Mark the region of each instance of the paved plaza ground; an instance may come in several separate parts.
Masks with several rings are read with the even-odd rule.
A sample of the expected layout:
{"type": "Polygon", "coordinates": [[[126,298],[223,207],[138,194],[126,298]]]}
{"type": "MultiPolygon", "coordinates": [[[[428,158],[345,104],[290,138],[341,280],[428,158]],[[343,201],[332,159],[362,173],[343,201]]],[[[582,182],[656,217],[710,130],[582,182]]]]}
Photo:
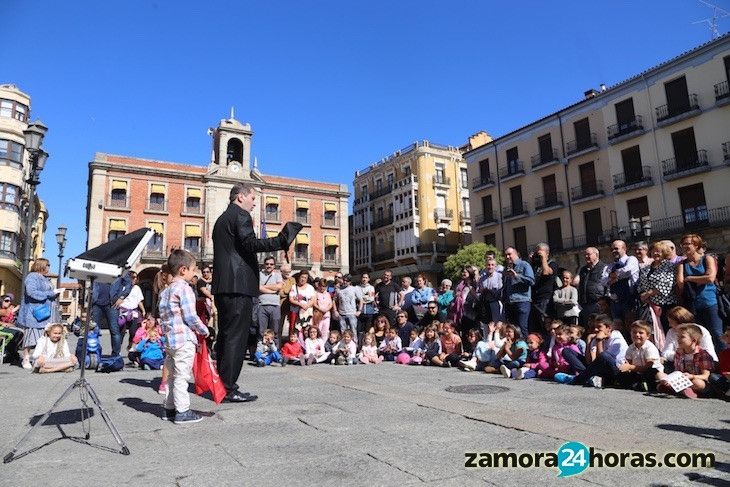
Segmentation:
{"type": "MultiPolygon", "coordinates": [[[[111,374],[88,373],[88,378],[131,451],[129,457],[110,452],[117,445],[97,412],[91,417],[91,446],[68,439],[53,442],[63,431],[70,436],[82,436],[79,395],[74,393],[59,409],[20,449],[17,460],[0,466],[0,485],[161,485],[197,486],[202,485],[502,485],[730,485],[730,403],[718,400],[687,400],[620,390],[600,390],[536,381],[514,381],[479,373],[428,367],[401,366],[390,363],[374,366],[251,367],[245,364],[240,382],[245,390],[259,394],[259,400],[249,404],[216,404],[197,395],[192,398],[193,409],[211,414],[198,424],[179,426],[160,420],[159,372],[130,369],[111,374]],[[556,468],[522,469],[465,469],[465,452],[554,452],[567,441],[579,441],[601,452],[712,452],[717,456],[714,469],[588,469],[574,478],[558,478],[556,468]],[[449,392],[448,387],[477,385],[505,387],[472,391],[478,393],[449,392]]],[[[0,366],[0,405],[3,419],[1,453],[5,455],[29,428],[29,422],[45,412],[79,374],[31,375],[18,367],[0,366]]]]}

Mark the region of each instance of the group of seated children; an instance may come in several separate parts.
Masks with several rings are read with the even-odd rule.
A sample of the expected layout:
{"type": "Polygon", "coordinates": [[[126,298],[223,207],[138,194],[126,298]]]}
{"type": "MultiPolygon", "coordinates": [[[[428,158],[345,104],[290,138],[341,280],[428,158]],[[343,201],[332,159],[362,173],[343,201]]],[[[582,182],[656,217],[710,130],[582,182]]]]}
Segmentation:
{"type": "MultiPolygon", "coordinates": [[[[594,313],[589,322],[589,333],[584,342],[582,327],[557,320],[546,320],[546,334],[531,333],[523,339],[519,328],[509,323],[490,323],[482,330],[475,328],[468,331],[463,343],[452,321],[434,322],[421,329],[414,327],[390,328],[387,319],[376,319],[374,328],[362,335],[360,349],[351,330],[330,332],[326,341],[322,339],[316,326],[311,326],[305,331],[306,339],[302,340],[295,329],[279,353],[274,344],[274,333],[269,330],[259,344],[255,359],[261,367],[273,362],[298,364],[304,366],[322,363],[341,365],[378,364],[386,360],[402,364],[457,367],[465,371],[483,371],[518,380],[538,378],[569,384],[589,385],[598,388],[613,386],[643,391],[658,391],[693,398],[699,395],[728,395],[730,376],[730,349],[726,349],[717,357],[708,331],[695,323],[692,314],[680,306],[668,311],[668,321],[671,326],[660,351],[652,341],[652,326],[642,320],[635,321],[630,328],[630,346],[608,315],[594,313]]],[[[730,329],[722,337],[723,342],[730,345],[730,329]]]]}
{"type": "Polygon", "coordinates": [[[165,356],[164,339],[162,336],[161,328],[151,312],[147,314],[132,339],[132,344],[128,352],[128,357],[132,364],[137,366],[143,370],[159,370],[163,367],[165,356]]]}

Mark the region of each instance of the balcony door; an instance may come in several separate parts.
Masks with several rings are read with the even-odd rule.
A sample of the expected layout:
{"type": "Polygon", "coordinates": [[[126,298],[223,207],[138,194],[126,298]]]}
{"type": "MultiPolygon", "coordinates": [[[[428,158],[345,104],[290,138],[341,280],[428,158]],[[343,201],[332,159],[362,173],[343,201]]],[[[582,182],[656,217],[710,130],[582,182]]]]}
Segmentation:
{"type": "Polygon", "coordinates": [[[695,166],[698,160],[697,147],[693,127],[688,128],[671,134],[675,157],[676,169],[678,172],[695,166]]]}
{"type": "Polygon", "coordinates": [[[591,145],[591,137],[589,119],[585,118],[578,121],[574,122],[574,127],[576,139],[576,149],[579,150],[585,149],[591,145]]]}
{"type": "Polygon", "coordinates": [[[601,212],[599,207],[595,209],[584,212],[584,220],[586,239],[586,244],[594,244],[599,243],[599,236],[601,236],[603,232],[601,218],[601,212]]]}
{"type": "Polygon", "coordinates": [[[489,180],[489,159],[484,159],[479,161],[479,163],[480,181],[483,183],[489,180]]]}
{"type": "Polygon", "coordinates": [[[548,220],[545,222],[546,226],[547,236],[547,242],[550,247],[553,251],[562,249],[562,239],[561,218],[556,218],[554,219],[548,220]]]}
{"type": "Polygon", "coordinates": [[[515,215],[519,214],[523,212],[523,203],[521,187],[520,185],[510,188],[510,198],[512,209],[511,215],[515,215]]]}
{"type": "Polygon", "coordinates": [[[544,201],[545,206],[548,206],[557,202],[557,192],[556,179],[554,174],[547,176],[542,178],[544,201]]]}
{"type": "Polygon", "coordinates": [[[621,152],[626,184],[630,184],[636,182],[641,181],[643,175],[641,158],[639,145],[623,150],[621,152]]]}
{"type": "Polygon", "coordinates": [[[515,249],[519,252],[521,258],[526,259],[528,252],[527,246],[526,227],[522,226],[513,229],[514,245],[515,249]]]}
{"type": "Polygon", "coordinates": [[[683,113],[690,109],[688,88],[687,87],[686,78],[683,76],[675,80],[665,83],[665,90],[667,101],[668,115],[671,116],[683,113]]]}
{"type": "Polygon", "coordinates": [[[619,128],[619,133],[625,130],[633,125],[635,118],[635,112],[632,98],[631,98],[615,104],[616,117],[619,128]]]}
{"type": "Polygon", "coordinates": [[[482,196],[482,203],[483,221],[487,222],[493,220],[493,212],[492,195],[482,196]]]}
{"type": "Polygon", "coordinates": [[[640,219],[644,217],[650,216],[648,201],[647,197],[645,196],[639,198],[633,199],[627,201],[627,206],[628,214],[629,218],[638,218],[640,219]]]}
{"type": "Polygon", "coordinates": [[[585,196],[596,194],[597,190],[596,178],[594,162],[593,161],[579,165],[579,170],[580,180],[582,195],[585,196]]]}
{"type": "Polygon", "coordinates": [[[702,183],[692,185],[679,188],[678,191],[683,219],[686,227],[691,227],[703,224],[709,222],[709,217],[705,199],[704,189],[702,183]]]}
{"type": "Polygon", "coordinates": [[[540,158],[540,162],[545,163],[553,160],[553,150],[551,138],[551,134],[547,134],[538,138],[539,154],[540,158]]]}

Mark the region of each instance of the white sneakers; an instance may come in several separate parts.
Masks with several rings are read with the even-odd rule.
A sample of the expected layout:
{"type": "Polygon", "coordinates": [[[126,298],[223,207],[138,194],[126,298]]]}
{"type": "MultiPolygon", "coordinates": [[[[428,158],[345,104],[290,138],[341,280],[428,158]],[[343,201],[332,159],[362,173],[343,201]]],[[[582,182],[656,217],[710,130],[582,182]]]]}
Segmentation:
{"type": "Polygon", "coordinates": [[[22,364],[23,369],[28,370],[32,370],[33,368],[32,364],[30,363],[29,359],[25,358],[27,359],[23,359],[22,364]]]}

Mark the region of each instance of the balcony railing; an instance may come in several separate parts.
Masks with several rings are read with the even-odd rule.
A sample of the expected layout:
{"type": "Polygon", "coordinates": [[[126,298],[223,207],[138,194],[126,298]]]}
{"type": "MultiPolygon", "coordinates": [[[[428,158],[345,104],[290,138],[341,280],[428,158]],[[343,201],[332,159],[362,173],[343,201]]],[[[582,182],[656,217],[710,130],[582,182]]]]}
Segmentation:
{"type": "Polygon", "coordinates": [[[706,150],[699,150],[694,158],[679,160],[675,158],[666,159],[662,161],[662,169],[665,179],[672,179],[676,176],[692,174],[705,170],[709,170],[709,164],[706,150]]]}
{"type": "Polygon", "coordinates": [[[339,256],[324,256],[322,260],[322,266],[325,267],[334,267],[339,266],[341,265],[341,261],[339,256]]]}
{"type": "Polygon", "coordinates": [[[280,214],[279,210],[275,210],[277,211],[266,211],[264,215],[265,221],[274,223],[282,221],[280,219],[280,214]]]}
{"type": "Polygon", "coordinates": [[[531,157],[531,167],[534,169],[552,162],[559,160],[558,153],[557,149],[552,149],[551,153],[535,155],[531,157]]]}
{"type": "Polygon", "coordinates": [[[637,115],[627,122],[614,124],[607,127],[607,135],[609,140],[624,136],[644,129],[642,117],[637,115]]]}
{"type": "Polygon", "coordinates": [[[339,224],[339,219],[335,217],[324,217],[323,220],[322,226],[326,227],[339,228],[340,222],[339,224]]]}
{"type": "Polygon", "coordinates": [[[596,180],[591,183],[589,183],[574,187],[571,188],[571,197],[572,201],[576,201],[594,196],[600,195],[604,195],[603,183],[602,180],[596,180]]]}
{"type": "Polygon", "coordinates": [[[393,215],[391,214],[381,219],[373,221],[370,226],[371,230],[377,229],[391,224],[393,223],[394,219],[393,215]]]}
{"type": "Polygon", "coordinates": [[[148,200],[146,209],[149,211],[166,212],[167,210],[167,200],[161,201],[156,201],[148,200]]]}
{"type": "Polygon", "coordinates": [[[723,156],[724,162],[729,163],[730,163],[730,141],[729,141],[722,144],[723,156]]]}
{"type": "Polygon", "coordinates": [[[475,216],[474,221],[477,226],[496,224],[498,220],[496,216],[492,211],[492,213],[480,214],[475,216]]]}
{"type": "Polygon", "coordinates": [[[472,189],[476,190],[476,189],[484,187],[495,184],[494,179],[488,175],[482,176],[477,178],[473,178],[472,183],[472,189]]]}
{"type": "Polygon", "coordinates": [[[449,177],[441,175],[433,175],[433,184],[436,185],[450,186],[451,184],[451,180],[449,177]]]}
{"type": "Polygon", "coordinates": [[[391,261],[395,259],[394,250],[390,250],[390,251],[381,252],[377,253],[374,253],[372,257],[373,262],[376,262],[391,261]]]}
{"type": "Polygon", "coordinates": [[[182,208],[182,212],[189,215],[203,215],[203,209],[202,205],[198,204],[199,205],[189,205],[185,203],[184,203],[182,208]]]}
{"type": "Polygon", "coordinates": [[[471,217],[470,212],[461,211],[460,210],[459,215],[460,220],[464,221],[468,220],[469,222],[471,219],[471,217]]]}
{"type": "Polygon", "coordinates": [[[621,173],[613,176],[614,189],[617,190],[640,184],[644,185],[648,185],[652,183],[651,168],[648,166],[641,166],[641,170],[637,170],[629,173],[621,173]]]}
{"type": "Polygon", "coordinates": [[[312,264],[310,257],[307,255],[295,254],[295,255],[292,260],[293,264],[295,265],[304,266],[308,266],[312,264]]]}
{"type": "Polygon", "coordinates": [[[535,210],[541,210],[547,208],[564,205],[563,192],[557,192],[555,193],[549,193],[535,199],[535,210]]]}
{"type": "Polygon", "coordinates": [[[523,161],[518,160],[508,161],[507,165],[500,167],[498,171],[499,178],[502,179],[517,175],[523,175],[525,174],[523,161]]]}
{"type": "Polygon", "coordinates": [[[695,93],[689,95],[687,103],[668,105],[670,104],[663,105],[656,108],[656,113],[657,123],[664,121],[695,110],[699,110],[698,98],[695,93]]]}
{"type": "Polygon", "coordinates": [[[453,217],[453,210],[451,209],[437,208],[435,209],[434,210],[434,218],[436,221],[443,220],[451,220],[453,217]]]}
{"type": "Polygon", "coordinates": [[[622,238],[620,234],[619,235],[618,229],[614,232],[607,230],[597,234],[587,235],[579,235],[563,239],[563,249],[582,248],[593,245],[605,245],[616,239],[622,238]]]}
{"type": "Polygon", "coordinates": [[[587,138],[574,140],[567,142],[566,147],[566,152],[568,156],[569,156],[588,149],[598,148],[598,144],[597,137],[596,133],[591,132],[587,138]]]}
{"type": "Polygon", "coordinates": [[[502,209],[502,214],[504,219],[511,218],[528,214],[528,210],[527,203],[523,201],[520,206],[504,207],[502,209]]]}
{"type": "Polygon", "coordinates": [[[299,214],[295,215],[295,221],[302,224],[309,224],[309,215],[308,213],[306,214],[299,214]]]}
{"type": "Polygon", "coordinates": [[[730,207],[722,207],[709,209],[705,206],[699,206],[697,207],[684,209],[683,215],[670,217],[656,220],[652,220],[652,238],[659,237],[669,236],[683,233],[689,228],[696,230],[703,227],[724,227],[730,224],[730,207]]]}
{"type": "Polygon", "coordinates": [[[715,100],[719,100],[730,97],[730,89],[728,81],[725,81],[714,85],[715,100]]]}
{"type": "Polygon", "coordinates": [[[370,193],[369,197],[370,201],[374,200],[383,196],[391,193],[393,189],[393,185],[387,185],[378,189],[377,189],[370,193]]]}
{"type": "Polygon", "coordinates": [[[129,205],[130,199],[129,197],[120,198],[116,198],[110,197],[107,206],[111,208],[129,209],[129,205]]]}
{"type": "Polygon", "coordinates": [[[143,249],[142,256],[144,258],[158,259],[167,258],[167,253],[165,249],[161,247],[147,247],[143,249]]]}

